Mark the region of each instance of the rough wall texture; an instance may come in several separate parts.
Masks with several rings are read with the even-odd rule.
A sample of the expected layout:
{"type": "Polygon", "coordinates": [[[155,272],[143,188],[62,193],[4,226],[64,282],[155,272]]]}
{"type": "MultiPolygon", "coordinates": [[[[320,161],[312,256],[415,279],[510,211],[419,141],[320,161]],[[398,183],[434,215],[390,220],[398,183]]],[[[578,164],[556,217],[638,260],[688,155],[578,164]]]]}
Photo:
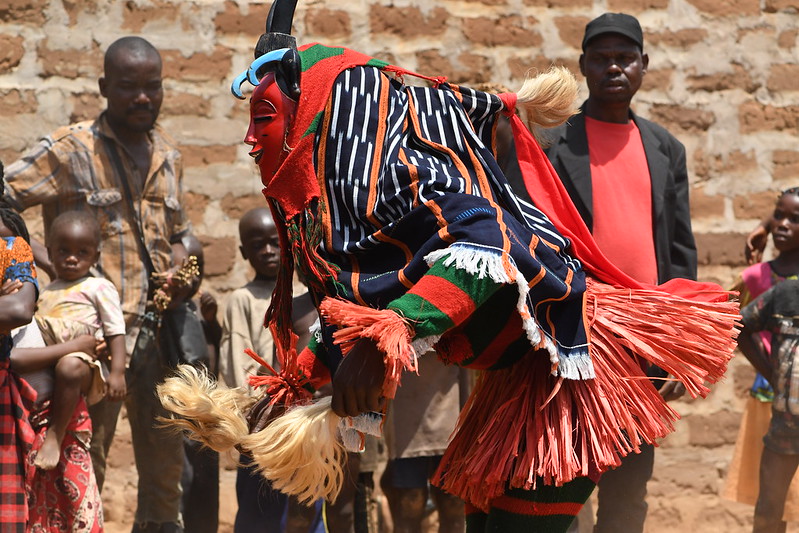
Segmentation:
{"type": "MultiPolygon", "coordinates": [[[[442,74],[460,83],[497,82],[517,89],[527,72],[560,63],[576,71],[583,26],[602,11],[627,11],[639,17],[644,28],[651,69],[635,102],[635,111],[664,125],[686,144],[692,187],[692,209],[703,278],[727,284],[742,267],[742,237],[773,205],[776,192],[799,181],[799,144],[797,140],[799,74],[797,0],[307,0],[298,5],[294,28],[299,41],[346,45],[426,74],[442,74]]],[[[221,295],[244,282],[250,274],[237,252],[237,220],[242,211],[261,204],[259,179],[242,141],[247,122],[247,105],[229,97],[228,84],[251,60],[251,48],[261,31],[270,2],[219,0],[136,0],[97,2],[86,0],[7,0],[0,4],[0,159],[10,162],[42,135],[63,124],[95,116],[105,106],[96,89],[105,47],[122,34],[140,34],[163,51],[167,89],[160,123],[183,145],[190,215],[206,249],[209,289],[221,295]]],[[[717,495],[731,450],[749,372],[737,361],[709,401],[679,404],[689,416],[664,446],[664,458],[673,449],[688,450],[692,465],[656,472],[652,495],[674,497],[673,503],[659,500],[652,506],[651,531],[675,531],[680,526],[702,531],[744,530],[749,509],[719,502],[717,495]],[[713,509],[700,511],[695,502],[713,509]]]]}

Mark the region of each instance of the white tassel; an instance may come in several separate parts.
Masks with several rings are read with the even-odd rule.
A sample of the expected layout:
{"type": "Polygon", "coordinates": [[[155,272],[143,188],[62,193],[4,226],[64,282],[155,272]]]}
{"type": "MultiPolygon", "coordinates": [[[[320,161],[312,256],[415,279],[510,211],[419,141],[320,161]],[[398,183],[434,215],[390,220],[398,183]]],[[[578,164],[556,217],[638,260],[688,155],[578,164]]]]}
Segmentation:
{"type": "MultiPolygon", "coordinates": [[[[488,278],[497,283],[504,284],[516,284],[518,291],[517,310],[522,318],[523,328],[529,341],[533,347],[543,347],[549,355],[553,368],[553,375],[558,375],[568,379],[591,379],[595,377],[594,367],[586,348],[585,357],[577,356],[568,357],[562,356],[558,348],[539,325],[527,304],[529,289],[528,282],[522,273],[516,268],[512,258],[508,258],[515,272],[515,277],[510,279],[503,262],[503,251],[499,248],[471,243],[455,243],[446,248],[433,251],[426,256],[425,260],[429,266],[443,259],[446,267],[454,267],[467,272],[481,279],[488,278]]],[[[425,353],[418,349],[416,353],[425,353]]]]}

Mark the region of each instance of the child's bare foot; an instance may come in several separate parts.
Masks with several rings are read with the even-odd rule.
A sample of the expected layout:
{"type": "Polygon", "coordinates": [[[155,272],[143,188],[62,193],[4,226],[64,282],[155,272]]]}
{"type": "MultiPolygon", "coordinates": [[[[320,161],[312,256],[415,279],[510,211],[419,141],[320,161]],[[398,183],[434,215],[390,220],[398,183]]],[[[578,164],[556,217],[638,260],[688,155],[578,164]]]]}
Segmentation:
{"type": "Polygon", "coordinates": [[[60,444],[52,431],[49,431],[46,436],[41,448],[38,453],[34,461],[35,466],[43,470],[50,470],[56,467],[60,458],[60,444]]]}

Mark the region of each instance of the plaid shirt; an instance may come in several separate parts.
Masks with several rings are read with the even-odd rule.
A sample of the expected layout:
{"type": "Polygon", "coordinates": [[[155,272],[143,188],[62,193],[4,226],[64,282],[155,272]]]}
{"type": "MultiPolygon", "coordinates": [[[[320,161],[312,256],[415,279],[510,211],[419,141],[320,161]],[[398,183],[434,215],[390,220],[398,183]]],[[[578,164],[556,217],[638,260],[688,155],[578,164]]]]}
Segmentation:
{"type": "Polygon", "coordinates": [[[142,234],[156,272],[171,267],[171,244],[177,242],[189,229],[189,221],[182,207],[182,159],[175,143],[157,125],[150,133],[153,150],[151,165],[143,185],[134,161],[101,114],[97,120],[83,122],[61,128],[43,139],[19,160],[5,170],[6,194],[20,211],[41,204],[46,232],[57,215],[70,210],[90,210],[99,222],[102,233],[102,250],[98,266],[104,276],[114,283],[119,291],[127,328],[128,353],[131,353],[147,302],[149,275],[141,254],[138,234],[142,234]],[[142,232],[135,231],[136,224],[142,232]]]}

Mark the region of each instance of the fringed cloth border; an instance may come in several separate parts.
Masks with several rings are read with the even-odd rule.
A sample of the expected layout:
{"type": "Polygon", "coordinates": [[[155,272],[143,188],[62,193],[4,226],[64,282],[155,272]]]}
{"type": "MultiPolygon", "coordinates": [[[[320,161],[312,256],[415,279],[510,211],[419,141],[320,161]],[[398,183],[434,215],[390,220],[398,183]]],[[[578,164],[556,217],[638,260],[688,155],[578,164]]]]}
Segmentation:
{"type": "MultiPolygon", "coordinates": [[[[429,264],[444,259],[447,264],[502,283],[515,283],[519,289],[519,310],[533,348],[544,352],[550,357],[537,357],[534,351],[507,369],[484,372],[463,411],[435,481],[444,489],[485,510],[507,487],[532,489],[540,479],[545,485],[560,485],[581,476],[597,477],[601,472],[620,463],[621,457],[638,450],[643,442],[652,443],[671,432],[679,415],[666,404],[642,370],[640,359],[659,366],[684,383],[691,396],[704,396],[710,391],[705,382],[714,383],[722,377],[735,347],[738,307],[721,288],[703,296],[712,302],[691,300],[656,289],[615,288],[588,277],[585,304],[591,366],[580,368],[579,379],[569,379],[552,361],[554,344],[539,330],[526,305],[527,283],[518,272],[509,272],[498,253],[472,245],[453,246],[427,255],[429,264]],[[593,379],[586,379],[588,367],[593,379]]],[[[336,342],[350,342],[362,337],[372,338],[386,355],[385,396],[393,397],[403,370],[416,370],[416,353],[411,343],[412,327],[393,311],[373,309],[328,297],[320,308],[329,322],[342,328],[335,334],[336,342]]]]}
{"type": "Polygon", "coordinates": [[[522,320],[523,328],[532,347],[537,350],[542,349],[548,353],[553,375],[558,375],[568,379],[592,379],[595,375],[591,360],[587,353],[566,355],[561,351],[543,329],[539,326],[528,305],[529,286],[528,281],[515,265],[512,257],[497,249],[473,243],[457,242],[444,249],[434,251],[425,256],[425,260],[430,267],[441,259],[445,267],[453,266],[479,278],[489,278],[497,284],[516,284],[518,291],[518,298],[516,308],[522,320]]]}
{"type": "MultiPolygon", "coordinates": [[[[335,342],[342,345],[343,352],[346,353],[348,344],[364,337],[372,339],[385,354],[386,371],[383,393],[387,398],[393,398],[403,370],[417,371],[416,358],[424,352],[420,348],[429,349],[439,340],[437,336],[413,340],[413,326],[392,310],[369,308],[340,299],[324,298],[319,310],[329,323],[341,327],[334,335],[335,342]]],[[[526,279],[515,266],[511,258],[494,248],[472,243],[456,243],[446,248],[432,252],[424,258],[429,266],[441,260],[446,267],[453,266],[479,278],[488,278],[499,284],[515,284],[518,290],[517,310],[521,318],[526,335],[533,349],[543,349],[549,354],[550,372],[569,379],[592,379],[595,374],[589,354],[565,356],[537,323],[528,306],[529,285],[526,279]]]]}
{"type": "Polygon", "coordinates": [[[456,430],[433,482],[482,510],[490,507],[491,501],[509,488],[535,489],[536,483],[561,485],[583,475],[596,479],[601,472],[620,463],[621,457],[638,450],[643,442],[652,443],[671,432],[679,416],[662,398],[646,376],[635,358],[640,357],[666,370],[684,383],[692,396],[708,394],[707,382],[714,383],[722,377],[735,346],[736,324],[739,317],[737,302],[697,302],[654,290],[616,289],[589,278],[586,297],[590,340],[590,352],[596,374],[594,380],[570,380],[551,376],[541,357],[528,356],[507,369],[483,373],[460,416],[456,430]]]}

